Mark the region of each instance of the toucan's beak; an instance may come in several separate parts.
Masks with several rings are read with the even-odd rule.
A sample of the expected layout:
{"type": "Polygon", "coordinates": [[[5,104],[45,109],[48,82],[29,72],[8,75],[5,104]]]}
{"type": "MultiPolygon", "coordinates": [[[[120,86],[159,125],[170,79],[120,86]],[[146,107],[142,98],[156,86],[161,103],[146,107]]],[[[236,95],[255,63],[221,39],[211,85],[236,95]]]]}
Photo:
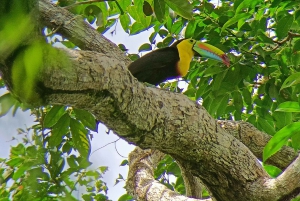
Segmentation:
{"type": "Polygon", "coordinates": [[[201,42],[197,41],[199,42],[195,42],[193,49],[196,53],[196,55],[198,54],[203,57],[209,58],[223,62],[228,68],[230,65],[230,61],[228,57],[224,52],[217,48],[209,44],[201,42]]]}

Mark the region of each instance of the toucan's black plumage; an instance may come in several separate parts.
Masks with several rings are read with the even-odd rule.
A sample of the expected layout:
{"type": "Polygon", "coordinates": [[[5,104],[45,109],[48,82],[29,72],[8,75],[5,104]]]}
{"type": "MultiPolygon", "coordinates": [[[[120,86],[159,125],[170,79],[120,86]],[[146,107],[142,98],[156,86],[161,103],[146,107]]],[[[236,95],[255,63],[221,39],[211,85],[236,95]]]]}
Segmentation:
{"type": "Polygon", "coordinates": [[[138,59],[130,64],[128,68],[132,75],[137,78],[141,82],[146,82],[150,84],[156,85],[164,81],[178,77],[183,76],[188,72],[189,66],[191,60],[194,55],[199,55],[215,59],[222,61],[227,65],[229,65],[229,60],[225,53],[211,45],[196,41],[192,39],[183,39],[177,41],[169,47],[158,49],[151,52],[138,59]]]}
{"type": "Polygon", "coordinates": [[[179,55],[178,50],[176,46],[182,40],[179,40],[171,46],[155,50],[149,53],[138,59],[129,65],[129,70],[132,74],[135,77],[141,82],[146,82],[150,84],[156,85],[166,80],[178,77],[178,74],[176,70],[176,65],[179,60],[179,55]]]}

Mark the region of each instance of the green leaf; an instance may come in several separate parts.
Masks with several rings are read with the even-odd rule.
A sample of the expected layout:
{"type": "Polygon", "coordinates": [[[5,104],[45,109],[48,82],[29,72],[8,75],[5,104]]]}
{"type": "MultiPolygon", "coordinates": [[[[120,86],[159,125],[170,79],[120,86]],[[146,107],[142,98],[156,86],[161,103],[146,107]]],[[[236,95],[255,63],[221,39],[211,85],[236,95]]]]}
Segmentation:
{"type": "Polygon", "coordinates": [[[83,124],[73,119],[71,119],[70,123],[70,127],[72,134],[72,138],[74,145],[74,146],[79,152],[82,157],[87,158],[89,158],[88,157],[90,153],[90,142],[87,136],[88,131],[85,128],[83,124]]]}
{"type": "Polygon", "coordinates": [[[147,43],[144,43],[144,44],[140,46],[138,51],[140,52],[147,51],[153,50],[152,49],[152,48],[151,44],[147,43]]]}
{"type": "Polygon", "coordinates": [[[225,94],[221,100],[220,101],[217,111],[217,117],[219,117],[223,115],[224,114],[226,109],[228,105],[229,98],[229,94],[225,94]]]}
{"type": "Polygon", "coordinates": [[[293,46],[293,53],[298,52],[296,51],[300,51],[300,39],[296,40],[293,46]]]}
{"type": "Polygon", "coordinates": [[[203,75],[203,77],[208,77],[219,73],[225,70],[224,69],[224,68],[221,67],[217,65],[213,65],[215,66],[212,66],[204,70],[203,75]]]}
{"type": "Polygon", "coordinates": [[[73,110],[75,114],[77,120],[80,120],[84,126],[89,128],[91,130],[97,132],[97,126],[95,117],[89,112],[85,110],[77,109],[73,108],[75,109],[73,110]]]}
{"type": "Polygon", "coordinates": [[[239,112],[241,112],[243,108],[243,101],[241,93],[239,91],[235,91],[232,93],[235,109],[239,112]]]}
{"type": "Polygon", "coordinates": [[[157,35],[158,32],[153,32],[149,37],[149,41],[151,44],[155,44],[155,39],[157,35]]]}
{"type": "Polygon", "coordinates": [[[274,126],[271,121],[266,120],[263,118],[259,116],[258,115],[257,120],[258,124],[266,133],[270,135],[274,135],[276,132],[274,126]]]}
{"type": "Polygon", "coordinates": [[[71,155],[71,156],[67,158],[67,162],[70,167],[73,168],[77,169],[78,168],[78,164],[76,160],[76,156],[75,155],[71,155]]]}
{"type": "Polygon", "coordinates": [[[291,137],[291,142],[292,146],[295,150],[299,150],[300,148],[300,133],[298,133],[294,135],[291,137]]]}
{"type": "Polygon", "coordinates": [[[10,151],[11,157],[22,155],[25,155],[25,150],[26,150],[24,145],[20,143],[20,145],[19,143],[16,147],[12,147],[10,151]]]}
{"type": "Polygon", "coordinates": [[[62,142],[63,138],[67,133],[69,131],[70,119],[69,114],[67,113],[65,113],[58,121],[53,127],[51,137],[50,135],[49,144],[50,147],[54,147],[58,145],[62,142]]]}
{"type": "Polygon", "coordinates": [[[257,4],[261,2],[261,0],[244,0],[244,1],[240,3],[236,9],[236,14],[243,10],[244,9],[254,8],[257,4]]]}
{"type": "Polygon", "coordinates": [[[143,13],[147,16],[151,16],[153,14],[153,10],[150,4],[146,1],[144,1],[143,6],[143,13]]]}
{"type": "Polygon", "coordinates": [[[96,4],[98,5],[97,6],[100,8],[101,12],[96,16],[97,18],[97,24],[98,26],[102,25],[100,26],[106,26],[107,24],[107,20],[109,15],[108,8],[106,2],[100,2],[96,4]],[[99,24],[100,22],[100,25],[99,24]]]}
{"type": "Polygon", "coordinates": [[[164,22],[165,18],[165,10],[166,12],[165,5],[165,1],[163,0],[154,0],[154,11],[157,18],[159,22],[162,22],[160,23],[164,22]]]}
{"type": "Polygon", "coordinates": [[[94,16],[98,15],[101,11],[101,10],[98,6],[94,5],[89,5],[85,8],[84,13],[87,17],[88,16],[90,15],[94,16]]]}
{"type": "Polygon", "coordinates": [[[188,0],[164,0],[167,5],[175,12],[185,18],[191,20],[193,16],[193,7],[188,0]]]}
{"type": "Polygon", "coordinates": [[[282,17],[279,21],[277,25],[276,32],[278,39],[282,39],[287,36],[288,32],[290,29],[292,25],[294,20],[294,16],[289,14],[286,16],[282,17]]]}
{"type": "Polygon", "coordinates": [[[285,88],[293,86],[300,83],[300,72],[296,73],[295,73],[289,76],[284,82],[280,90],[284,89],[285,88]]]}
{"type": "Polygon", "coordinates": [[[17,167],[24,162],[25,159],[23,158],[16,157],[18,158],[13,158],[7,161],[6,164],[7,165],[13,168],[17,167]]]}
{"type": "Polygon", "coordinates": [[[251,94],[247,88],[244,88],[242,92],[243,97],[244,101],[247,105],[251,105],[252,103],[251,94]]]}
{"type": "Polygon", "coordinates": [[[158,32],[158,34],[159,34],[161,38],[165,38],[169,33],[168,31],[164,29],[160,29],[158,32]]]}
{"type": "Polygon", "coordinates": [[[291,136],[296,135],[294,134],[299,134],[300,130],[300,122],[296,122],[286,126],[277,132],[266,145],[263,151],[263,160],[264,162],[271,156],[281,149],[282,146],[286,144],[291,136]]]}
{"type": "Polygon", "coordinates": [[[128,51],[128,50],[124,44],[118,44],[118,46],[120,49],[120,50],[124,51],[128,51]]]}
{"type": "Polygon", "coordinates": [[[216,91],[220,89],[222,82],[228,71],[224,70],[226,71],[224,71],[220,73],[219,73],[215,76],[214,77],[212,85],[212,91],[216,91]]]}
{"type": "Polygon", "coordinates": [[[197,24],[196,20],[192,19],[194,20],[189,21],[187,26],[186,27],[185,34],[185,38],[192,38],[194,35],[195,30],[197,26],[197,24]]]}
{"type": "Polygon", "coordinates": [[[16,170],[18,171],[15,171],[13,177],[12,176],[13,180],[17,181],[15,180],[17,180],[22,176],[24,175],[25,171],[26,171],[31,168],[31,165],[26,163],[25,165],[25,163],[16,170]]]}
{"type": "Polygon", "coordinates": [[[225,106],[225,102],[227,107],[228,99],[228,95],[223,96],[222,94],[221,96],[215,97],[212,102],[209,108],[208,112],[212,115],[214,116],[215,112],[220,108],[221,103],[223,103],[225,106]]]}
{"type": "Polygon", "coordinates": [[[293,117],[292,113],[288,112],[280,112],[275,111],[272,115],[275,121],[274,122],[277,128],[280,129],[289,124],[292,123],[292,115],[293,117]]]}
{"type": "Polygon", "coordinates": [[[129,54],[128,57],[133,61],[134,61],[140,58],[141,57],[137,54],[129,54]]]}
{"type": "Polygon", "coordinates": [[[137,22],[133,23],[133,24],[130,28],[130,35],[134,35],[139,33],[145,30],[146,28],[140,23],[137,22]]]}
{"type": "Polygon", "coordinates": [[[56,124],[58,120],[62,117],[65,112],[65,107],[63,106],[53,106],[50,110],[46,115],[43,123],[45,128],[50,128],[56,124]]]}
{"type": "Polygon", "coordinates": [[[120,165],[121,166],[129,165],[128,164],[128,160],[123,160],[120,165]]]}
{"type": "Polygon", "coordinates": [[[129,26],[131,22],[129,15],[126,13],[127,14],[120,15],[120,22],[123,29],[126,33],[129,33],[129,26]]]}
{"type": "Polygon", "coordinates": [[[106,166],[101,166],[98,168],[101,173],[103,174],[108,171],[108,167],[106,166]]]}
{"type": "Polygon", "coordinates": [[[272,44],[275,42],[265,34],[266,33],[261,30],[261,29],[259,30],[258,31],[257,37],[262,41],[262,42],[272,44]]]}
{"type": "Polygon", "coordinates": [[[175,39],[172,37],[167,37],[162,41],[164,42],[162,42],[165,47],[167,47],[171,45],[175,39]]]}
{"type": "Polygon", "coordinates": [[[128,10],[128,11],[131,16],[136,22],[137,23],[141,24],[142,28],[144,29],[148,28],[151,23],[152,16],[145,16],[143,12],[143,2],[145,1],[135,0],[133,6],[129,7],[128,10]]]}
{"type": "Polygon", "coordinates": [[[282,172],[283,171],[275,166],[263,164],[263,166],[266,171],[272,178],[277,178],[275,177],[279,176],[282,172]]]}
{"type": "Polygon", "coordinates": [[[168,174],[172,174],[176,176],[177,177],[181,176],[181,171],[177,163],[176,162],[172,162],[171,164],[167,166],[167,170],[166,168],[168,174]]]}
{"type": "Polygon", "coordinates": [[[173,24],[171,29],[171,33],[176,35],[180,33],[183,28],[184,28],[182,20],[179,20],[177,21],[173,24]]]}
{"type": "Polygon", "coordinates": [[[119,201],[129,201],[133,200],[133,197],[131,195],[125,194],[121,196],[118,200],[119,201]]]}
{"type": "Polygon", "coordinates": [[[126,8],[131,5],[132,1],[133,0],[117,0],[120,6],[124,11],[128,9],[126,8]]]}
{"type": "Polygon", "coordinates": [[[279,105],[275,111],[284,112],[300,112],[300,106],[298,102],[288,101],[286,102],[284,102],[279,105]]]}
{"type": "Polygon", "coordinates": [[[251,14],[247,13],[243,13],[239,14],[235,15],[235,16],[227,21],[223,26],[221,30],[222,33],[227,27],[228,27],[236,23],[240,20],[245,19],[251,16],[251,14]]]}
{"type": "Polygon", "coordinates": [[[10,94],[12,93],[7,93],[3,95],[0,98],[0,117],[1,117],[7,114],[12,107],[17,103],[17,100],[10,94]]]}

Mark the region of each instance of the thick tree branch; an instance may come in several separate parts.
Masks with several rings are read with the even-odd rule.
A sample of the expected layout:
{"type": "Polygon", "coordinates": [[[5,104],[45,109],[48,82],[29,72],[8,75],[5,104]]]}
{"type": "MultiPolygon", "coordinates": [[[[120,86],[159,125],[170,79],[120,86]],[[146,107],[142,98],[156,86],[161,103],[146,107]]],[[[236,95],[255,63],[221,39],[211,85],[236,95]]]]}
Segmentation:
{"type": "MultiPolygon", "coordinates": [[[[264,147],[271,138],[271,136],[257,129],[251,124],[247,122],[237,121],[239,122],[233,121],[228,121],[218,120],[217,123],[229,133],[238,139],[249,148],[256,157],[262,161],[262,156],[264,147]]],[[[284,170],[288,165],[292,163],[298,155],[298,153],[294,151],[291,147],[284,146],[281,150],[268,159],[266,163],[276,166],[284,170]]]]}
{"type": "Polygon", "coordinates": [[[211,201],[211,199],[198,199],[188,198],[184,196],[178,194],[172,191],[162,184],[155,180],[153,175],[154,173],[154,169],[157,165],[157,164],[161,159],[165,155],[158,151],[142,150],[137,147],[129,156],[129,168],[130,170],[126,184],[127,191],[134,195],[137,200],[158,200],[162,201],[166,200],[183,201],[211,201]]]}
{"type": "Polygon", "coordinates": [[[112,58],[117,59],[121,58],[129,63],[131,59],[124,57],[124,53],[114,44],[104,37],[91,26],[83,20],[82,16],[76,16],[65,9],[55,5],[46,0],[40,0],[39,5],[40,15],[42,19],[41,23],[50,28],[57,29],[56,33],[59,33],[71,41],[83,50],[89,50],[96,51],[100,53],[109,54],[112,58]]]}

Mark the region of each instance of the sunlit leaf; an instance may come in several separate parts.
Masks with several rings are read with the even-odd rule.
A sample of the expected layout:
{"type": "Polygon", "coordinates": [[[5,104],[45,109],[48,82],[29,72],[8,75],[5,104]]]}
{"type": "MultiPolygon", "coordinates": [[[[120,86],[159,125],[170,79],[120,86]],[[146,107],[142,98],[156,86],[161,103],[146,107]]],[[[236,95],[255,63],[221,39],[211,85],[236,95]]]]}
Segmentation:
{"type": "Polygon", "coordinates": [[[166,12],[165,5],[165,1],[163,0],[154,0],[154,11],[157,18],[159,22],[163,22],[165,19],[165,10],[166,12]]]}
{"type": "Polygon", "coordinates": [[[0,98],[0,117],[1,117],[7,114],[12,107],[17,103],[17,100],[10,94],[12,93],[7,93],[3,95],[0,98]]]}
{"type": "Polygon", "coordinates": [[[49,140],[49,146],[52,147],[59,145],[62,141],[64,136],[66,135],[69,130],[70,120],[69,114],[65,113],[57,122],[53,127],[52,132],[52,134],[49,140]]]}
{"type": "Polygon", "coordinates": [[[300,112],[300,106],[298,102],[288,101],[282,103],[277,107],[276,111],[283,112],[300,112]]]}
{"type": "Polygon", "coordinates": [[[187,19],[192,19],[193,15],[193,7],[188,0],[164,0],[169,7],[178,14],[187,19]]]}
{"type": "MultiPolygon", "coordinates": [[[[239,1],[238,0],[239,4],[236,9],[236,13],[240,13],[238,12],[245,10],[243,9],[247,9],[254,8],[259,2],[260,4],[261,0],[245,0],[241,2],[239,1]]],[[[235,5],[236,7],[236,4],[235,5]]]]}
{"type": "Polygon", "coordinates": [[[245,19],[251,16],[251,14],[247,13],[240,13],[242,14],[238,14],[233,17],[226,22],[223,26],[221,30],[221,32],[222,32],[228,27],[236,23],[240,20],[245,19]]]}
{"type": "Polygon", "coordinates": [[[196,20],[193,20],[189,21],[185,31],[185,38],[192,38],[194,34],[197,24],[196,20]]]}
{"type": "Polygon", "coordinates": [[[276,167],[277,166],[268,165],[264,164],[263,166],[266,171],[272,178],[276,178],[278,176],[282,173],[282,170],[276,167]]]}
{"type": "Polygon", "coordinates": [[[300,148],[300,132],[296,134],[291,137],[291,143],[292,147],[296,150],[299,150],[300,148]]]}
{"type": "Polygon", "coordinates": [[[46,115],[43,123],[45,128],[50,128],[55,125],[58,121],[63,115],[65,112],[65,107],[63,106],[53,106],[50,110],[46,115]]]}
{"type": "Polygon", "coordinates": [[[88,158],[88,157],[90,153],[90,142],[87,135],[88,133],[83,124],[73,119],[71,119],[70,123],[70,127],[72,134],[72,138],[74,145],[74,146],[78,151],[82,157],[88,158]]]}
{"type": "Polygon", "coordinates": [[[74,108],[73,110],[76,116],[77,120],[80,120],[83,124],[83,125],[92,130],[96,132],[97,132],[97,126],[95,117],[89,112],[88,111],[74,108]]]}
{"type": "Polygon", "coordinates": [[[118,201],[129,201],[133,200],[133,197],[132,196],[127,194],[123,194],[123,195],[119,197],[118,201]]]}
{"type": "Polygon", "coordinates": [[[300,72],[296,73],[294,73],[287,78],[284,82],[280,90],[284,89],[285,88],[293,86],[300,83],[300,72]]]}
{"type": "Polygon", "coordinates": [[[296,122],[286,126],[277,132],[266,145],[263,151],[263,160],[264,162],[271,156],[281,149],[281,147],[287,143],[288,139],[292,137],[292,136],[300,133],[300,122],[296,122]]]}
{"type": "Polygon", "coordinates": [[[126,14],[120,15],[120,22],[122,27],[126,33],[129,33],[129,26],[131,22],[129,15],[125,13],[126,14]]]}

